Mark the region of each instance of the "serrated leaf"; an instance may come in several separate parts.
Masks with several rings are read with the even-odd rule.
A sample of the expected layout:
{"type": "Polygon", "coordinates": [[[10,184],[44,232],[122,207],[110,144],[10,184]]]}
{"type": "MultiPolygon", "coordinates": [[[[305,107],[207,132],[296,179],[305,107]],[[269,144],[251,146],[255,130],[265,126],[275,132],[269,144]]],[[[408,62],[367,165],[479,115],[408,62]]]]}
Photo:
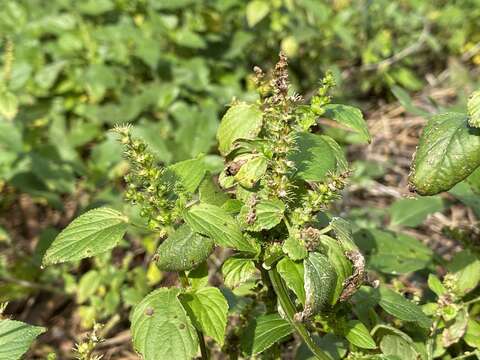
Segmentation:
{"type": "Polygon", "coordinates": [[[480,260],[469,250],[464,250],[454,255],[452,260],[448,263],[447,268],[449,271],[455,275],[456,279],[455,283],[456,289],[460,294],[464,295],[475,289],[480,282],[480,260]]]}
{"type": "Polygon", "coordinates": [[[234,288],[250,280],[254,279],[258,277],[258,270],[252,260],[238,257],[229,257],[224,263],[222,267],[222,273],[224,277],[224,284],[230,288],[234,288]]]}
{"type": "Polygon", "coordinates": [[[267,169],[267,159],[263,156],[257,156],[250,159],[244,164],[240,168],[239,172],[233,178],[242,186],[248,189],[253,188],[258,181],[263,177],[267,169]]]}
{"type": "Polygon", "coordinates": [[[34,326],[18,321],[8,319],[0,320],[0,360],[16,360],[21,358],[24,353],[26,353],[33,342],[38,336],[46,331],[46,329],[42,327],[34,326]]]}
{"type": "Polygon", "coordinates": [[[202,158],[198,158],[196,159],[191,159],[175,163],[167,168],[175,173],[179,178],[185,190],[191,193],[195,192],[198,187],[202,181],[206,173],[206,167],[204,162],[202,158]]]}
{"type": "Polygon", "coordinates": [[[228,304],[225,298],[218,288],[208,287],[204,287],[192,292],[181,295],[181,301],[195,327],[206,335],[212,337],[221,347],[224,342],[225,333],[227,322],[228,304]]]}
{"type": "Polygon", "coordinates": [[[468,118],[465,114],[457,113],[447,113],[433,116],[427,124],[421,136],[418,148],[415,155],[409,180],[413,190],[422,195],[433,195],[448,190],[471,174],[474,170],[480,166],[480,129],[471,128],[468,124],[468,118]]]}
{"type": "Polygon", "coordinates": [[[357,320],[352,320],[347,323],[347,327],[345,335],[346,339],[351,343],[356,346],[365,349],[376,349],[376,344],[374,340],[371,336],[368,330],[364,324],[357,320]]]}
{"type": "Polygon", "coordinates": [[[230,199],[226,193],[220,189],[210,176],[206,176],[200,185],[199,190],[199,198],[201,203],[206,203],[218,206],[222,206],[226,201],[230,199]]]}
{"type": "Polygon", "coordinates": [[[239,139],[254,139],[258,134],[262,125],[262,113],[257,106],[244,103],[238,103],[229,108],[229,109],[223,117],[217,132],[217,139],[219,143],[219,150],[221,154],[225,156],[233,150],[235,141],[239,139]]]}
{"type": "Polygon", "coordinates": [[[279,343],[286,339],[294,330],[288,321],[281,318],[280,315],[275,313],[261,316],[253,319],[242,336],[241,343],[243,351],[248,355],[253,355],[261,353],[266,350],[274,344],[279,343]]]}
{"type": "Polygon", "coordinates": [[[277,263],[277,270],[280,275],[285,282],[288,288],[294,292],[301,304],[305,304],[306,297],[305,293],[304,284],[304,267],[302,263],[293,261],[286,256],[277,263]]]}
{"type": "Polygon", "coordinates": [[[306,298],[303,314],[304,317],[308,317],[315,314],[319,314],[326,310],[332,304],[336,286],[337,278],[337,274],[333,266],[325,255],[314,252],[310,252],[308,257],[304,261],[304,282],[306,298]]]}
{"type": "Polygon", "coordinates": [[[379,305],[388,313],[403,321],[415,322],[423,328],[430,328],[432,321],[423,312],[419,306],[409,301],[396,292],[386,287],[382,286],[379,289],[380,298],[379,301],[379,305]]]}
{"type": "Polygon", "coordinates": [[[362,113],[359,109],[352,106],[343,105],[339,104],[329,104],[325,106],[325,112],[323,116],[330,119],[334,120],[348,128],[350,130],[359,134],[362,140],[367,143],[371,142],[371,137],[367,125],[365,121],[362,113]]]}
{"type": "Polygon", "coordinates": [[[345,251],[358,251],[358,246],[355,244],[353,234],[352,224],[348,221],[342,218],[338,217],[333,217],[330,222],[329,226],[330,225],[335,234],[336,239],[340,242],[345,251]]]}
{"type": "Polygon", "coordinates": [[[380,343],[380,348],[383,354],[389,356],[395,356],[401,360],[419,359],[419,354],[414,347],[412,343],[409,342],[405,339],[399,336],[391,334],[386,334],[388,335],[383,336],[380,343]]]}
{"type": "Polygon", "coordinates": [[[245,224],[247,229],[253,231],[258,231],[271,229],[280,223],[283,217],[283,214],[285,210],[285,204],[280,200],[276,199],[274,200],[263,200],[254,206],[255,212],[255,216],[254,220],[252,224],[248,224],[248,218],[250,210],[250,206],[244,206],[241,211],[240,216],[245,224]]]}
{"type": "Polygon", "coordinates": [[[198,351],[198,339],[196,331],[178,298],[180,290],[175,288],[161,288],[152,292],[143,299],[134,309],[131,318],[131,328],[134,348],[142,355],[145,360],[168,359],[179,359],[190,360],[195,357],[198,351]]]}
{"type": "Polygon", "coordinates": [[[119,212],[109,208],[98,208],[89,211],[83,214],[71,222],[55,239],[47,251],[43,259],[43,265],[49,265],[69,261],[74,261],[89,257],[108,251],[117,245],[123,237],[127,228],[127,218],[119,212]]]}
{"type": "Polygon", "coordinates": [[[389,207],[388,212],[390,213],[391,221],[391,225],[396,226],[400,225],[405,226],[414,227],[423,223],[427,216],[438,211],[442,211],[444,207],[442,199],[439,197],[419,197],[415,199],[401,199],[397,200],[389,207]]]}
{"type": "Polygon", "coordinates": [[[331,137],[301,132],[297,133],[296,146],[296,150],[289,155],[289,159],[295,163],[295,171],[294,175],[306,181],[322,181],[326,179],[329,174],[339,174],[347,171],[348,165],[342,149],[331,137]]]}
{"type": "Polygon", "coordinates": [[[233,217],[228,214],[225,210],[217,206],[209,204],[198,204],[190,208],[185,214],[185,220],[195,232],[206,235],[214,240],[218,245],[252,253],[257,253],[259,249],[258,245],[249,239],[244,237],[238,224],[233,217]]]}
{"type": "Polygon", "coordinates": [[[469,117],[468,122],[469,126],[476,128],[480,128],[480,90],[477,90],[472,93],[469,98],[467,104],[467,108],[469,117]]]}
{"type": "Polygon", "coordinates": [[[189,225],[184,224],[168,237],[157,249],[157,265],[160,270],[167,271],[183,271],[193,269],[206,260],[211,253],[214,247],[214,241],[207,237],[205,237],[193,232],[189,225]]]}
{"type": "Polygon", "coordinates": [[[285,240],[283,246],[282,244],[282,249],[284,253],[288,255],[292,260],[296,261],[305,259],[308,255],[308,252],[302,239],[298,237],[290,236],[285,240]]]}
{"type": "Polygon", "coordinates": [[[352,275],[352,265],[350,261],[345,257],[344,250],[337,240],[325,235],[321,235],[320,240],[322,244],[326,247],[326,254],[329,260],[335,269],[337,276],[335,289],[334,294],[332,298],[332,305],[336,303],[343,291],[344,287],[345,280],[352,275]]]}
{"type": "Polygon", "coordinates": [[[477,321],[473,319],[469,319],[467,324],[467,328],[466,333],[464,337],[465,342],[470,346],[475,348],[480,349],[480,322],[477,321]]]}
{"type": "Polygon", "coordinates": [[[370,249],[364,249],[369,255],[368,262],[368,266],[385,273],[394,274],[408,273],[416,271],[426,267],[432,261],[433,253],[428,247],[413,237],[403,234],[396,234],[375,229],[369,230],[362,230],[356,233],[356,237],[361,238],[366,244],[368,241],[370,249]]]}
{"type": "Polygon", "coordinates": [[[246,8],[246,14],[247,22],[249,27],[253,27],[263,19],[269,12],[270,8],[269,4],[265,1],[259,0],[254,0],[249,2],[246,8]]]}

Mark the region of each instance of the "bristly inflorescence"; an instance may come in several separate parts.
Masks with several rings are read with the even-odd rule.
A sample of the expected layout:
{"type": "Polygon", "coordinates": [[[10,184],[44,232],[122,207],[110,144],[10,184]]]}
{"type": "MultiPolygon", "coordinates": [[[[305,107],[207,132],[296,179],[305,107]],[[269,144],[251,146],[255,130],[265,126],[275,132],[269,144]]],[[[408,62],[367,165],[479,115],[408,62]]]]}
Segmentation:
{"type": "Polygon", "coordinates": [[[170,171],[163,167],[158,166],[155,156],[148,150],[147,145],[142,141],[131,136],[130,126],[126,126],[117,126],[114,130],[120,137],[120,141],[124,147],[124,155],[130,165],[129,171],[125,178],[127,188],[125,192],[125,196],[128,201],[140,207],[140,215],[148,220],[148,225],[151,230],[164,231],[164,228],[170,226],[179,219],[187,201],[187,195],[179,182],[175,180],[170,171]]]}
{"type": "Polygon", "coordinates": [[[257,75],[257,83],[261,92],[265,92],[265,88],[269,88],[268,96],[261,99],[263,112],[264,121],[263,136],[268,141],[269,151],[271,158],[269,162],[269,170],[266,174],[265,183],[271,197],[275,198],[288,199],[290,195],[294,190],[295,186],[289,179],[288,174],[294,171],[294,163],[288,159],[289,154],[296,150],[295,142],[296,143],[295,133],[298,129],[296,111],[296,107],[302,100],[301,96],[295,95],[289,95],[289,91],[290,87],[287,68],[288,64],[286,56],[280,52],[280,58],[275,67],[272,78],[268,85],[261,82],[263,74],[259,68],[254,68],[257,75]]]}
{"type": "Polygon", "coordinates": [[[275,67],[270,81],[266,81],[263,71],[258,67],[254,67],[255,80],[260,96],[264,123],[261,136],[267,141],[268,151],[271,155],[269,161],[269,165],[263,183],[269,198],[279,198],[286,202],[287,207],[292,200],[296,201],[292,220],[300,225],[311,220],[315,213],[339,197],[339,192],[343,189],[348,173],[339,175],[330,174],[327,181],[319,183],[311,182],[305,194],[299,199],[294,197],[297,187],[290,175],[296,171],[294,162],[289,159],[290,155],[297,150],[296,137],[299,132],[309,132],[319,117],[325,113],[325,106],[331,102],[330,92],[335,85],[333,74],[329,71],[322,80],[319,88],[315,95],[311,98],[310,105],[302,105],[303,99],[300,95],[291,93],[288,72],[288,63],[285,55],[280,52],[280,58],[275,67]]]}

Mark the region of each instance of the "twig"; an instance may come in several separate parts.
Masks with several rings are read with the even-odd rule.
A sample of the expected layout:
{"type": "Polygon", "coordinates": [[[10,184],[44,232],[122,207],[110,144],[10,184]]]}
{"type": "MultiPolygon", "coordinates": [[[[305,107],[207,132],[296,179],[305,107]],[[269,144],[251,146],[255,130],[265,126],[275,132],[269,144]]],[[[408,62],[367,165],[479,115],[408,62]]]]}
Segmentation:
{"type": "Polygon", "coordinates": [[[425,22],[423,29],[417,40],[417,41],[398,52],[389,58],[383,60],[377,63],[369,64],[365,64],[360,67],[360,71],[371,71],[388,67],[401,60],[417,52],[422,48],[428,37],[430,33],[430,24],[427,22],[425,22]]]}

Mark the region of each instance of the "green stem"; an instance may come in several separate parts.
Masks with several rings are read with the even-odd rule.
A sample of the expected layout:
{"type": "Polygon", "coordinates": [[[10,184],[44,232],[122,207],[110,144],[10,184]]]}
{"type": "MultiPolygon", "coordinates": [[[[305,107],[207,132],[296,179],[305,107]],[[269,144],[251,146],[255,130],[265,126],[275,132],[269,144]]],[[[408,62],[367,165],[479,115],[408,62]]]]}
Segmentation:
{"type": "Polygon", "coordinates": [[[291,300],[283,282],[274,266],[272,269],[268,271],[274,290],[277,295],[280,305],[285,313],[287,319],[312,352],[318,359],[323,360],[329,360],[329,358],[319,347],[314,341],[305,327],[302,323],[295,321],[294,316],[296,311],[294,305],[291,300]]]}
{"type": "Polygon", "coordinates": [[[472,304],[480,301],[480,296],[478,297],[477,297],[471,300],[465,302],[464,305],[468,306],[472,304]]]}
{"type": "Polygon", "coordinates": [[[434,322],[432,329],[431,334],[428,340],[427,341],[427,349],[426,347],[427,353],[427,358],[428,360],[432,360],[433,358],[434,346],[436,335],[437,330],[440,319],[437,318],[434,322]]]}
{"type": "Polygon", "coordinates": [[[452,360],[457,360],[464,359],[468,358],[472,356],[476,356],[480,355],[480,352],[476,351],[470,353],[466,353],[451,359],[452,360]]]}
{"type": "MultiPolygon", "coordinates": [[[[208,350],[207,350],[203,333],[200,330],[196,329],[198,339],[199,339],[200,348],[201,352],[201,358],[205,360],[208,360],[209,358],[208,350]]],[[[178,273],[181,284],[183,288],[186,288],[190,286],[189,280],[187,275],[186,275],[185,271],[179,271],[178,273]]]]}

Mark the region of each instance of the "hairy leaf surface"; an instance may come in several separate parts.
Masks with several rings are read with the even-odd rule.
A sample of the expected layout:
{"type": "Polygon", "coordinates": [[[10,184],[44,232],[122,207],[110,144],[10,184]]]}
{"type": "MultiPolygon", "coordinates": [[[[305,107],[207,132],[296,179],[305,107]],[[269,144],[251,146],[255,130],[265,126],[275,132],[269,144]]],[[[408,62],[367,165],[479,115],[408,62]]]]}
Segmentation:
{"type": "Polygon", "coordinates": [[[157,264],[160,270],[167,271],[183,271],[193,269],[207,259],[214,247],[214,241],[209,238],[193,232],[188,225],[184,224],[172,234],[158,247],[157,252],[158,259],[157,264]]]}
{"type": "Polygon", "coordinates": [[[189,209],[185,214],[185,220],[195,232],[208,236],[214,240],[218,245],[252,253],[257,253],[259,247],[249,239],[243,236],[239,226],[235,219],[231,216],[223,209],[217,206],[210,204],[198,204],[189,209]]]}
{"type": "Polygon", "coordinates": [[[480,129],[471,128],[468,124],[468,116],[460,113],[447,113],[434,116],[430,119],[423,132],[414,159],[409,181],[413,189],[421,195],[433,195],[448,190],[471,174],[474,170],[480,166],[480,129]]]}
{"type": "Polygon", "coordinates": [[[168,359],[175,359],[190,360],[198,353],[198,338],[194,327],[191,322],[178,298],[180,290],[175,288],[162,288],[152,292],[143,299],[134,309],[131,318],[131,326],[134,348],[142,355],[145,360],[168,359]]]}
{"type": "Polygon", "coordinates": [[[293,328],[288,321],[281,318],[279,314],[269,314],[255,318],[249,325],[241,340],[242,348],[248,355],[253,355],[258,354],[266,350],[274,344],[280,342],[293,332],[293,328]]]}
{"type": "Polygon", "coordinates": [[[205,287],[194,291],[181,295],[180,299],[195,327],[206,335],[212,337],[218,344],[222,346],[224,342],[225,333],[227,322],[228,304],[225,298],[218,288],[210,287],[205,287]]]}
{"type": "Polygon", "coordinates": [[[109,250],[116,246],[125,234],[127,227],[127,218],[119,212],[109,208],[98,208],[89,211],[72,221],[55,239],[43,259],[43,265],[49,265],[69,261],[74,261],[100,254],[109,250]]]}
{"type": "Polygon", "coordinates": [[[24,353],[26,353],[30,346],[36,338],[38,336],[46,331],[46,329],[42,327],[34,326],[18,321],[7,319],[0,320],[0,360],[16,360],[21,358],[24,353]]]}
{"type": "Polygon", "coordinates": [[[241,103],[231,106],[222,119],[217,132],[217,139],[219,143],[219,150],[221,154],[225,156],[233,150],[235,141],[239,139],[252,139],[256,137],[260,130],[262,125],[262,113],[257,106],[244,103],[241,103]]]}

